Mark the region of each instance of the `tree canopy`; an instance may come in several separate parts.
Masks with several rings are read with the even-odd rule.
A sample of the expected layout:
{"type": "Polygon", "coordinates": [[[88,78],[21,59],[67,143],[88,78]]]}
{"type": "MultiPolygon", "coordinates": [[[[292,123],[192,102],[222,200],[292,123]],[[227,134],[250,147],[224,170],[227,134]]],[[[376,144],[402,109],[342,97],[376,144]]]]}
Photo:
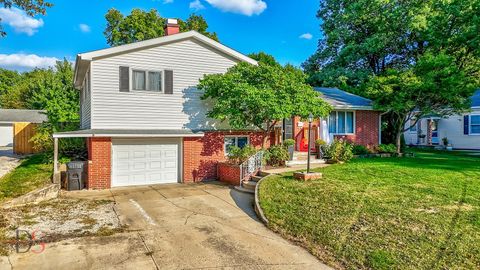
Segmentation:
{"type": "MultiPolygon", "coordinates": [[[[306,119],[311,112],[314,116],[327,116],[331,107],[321,99],[319,93],[306,83],[306,76],[301,70],[289,65],[283,67],[274,63],[267,63],[260,61],[258,65],[242,62],[231,68],[224,74],[218,74],[206,75],[200,80],[199,89],[204,90],[203,99],[214,99],[212,106],[207,116],[223,121],[227,121],[232,128],[239,129],[254,127],[264,132],[265,136],[271,132],[276,124],[283,119],[298,115],[306,119]]],[[[261,59],[273,59],[268,56],[261,59]]]]}
{"type": "MultiPolygon", "coordinates": [[[[162,17],[157,11],[156,9],[145,11],[137,8],[132,10],[130,14],[125,16],[121,12],[114,8],[111,8],[105,15],[105,17],[107,24],[104,34],[109,45],[114,46],[121,45],[154,38],[164,36],[164,28],[167,18],[162,17]]],[[[191,14],[185,21],[179,19],[180,32],[184,32],[194,30],[211,38],[218,41],[218,38],[215,32],[207,32],[208,24],[202,15],[191,14]]]]}
{"type": "Polygon", "coordinates": [[[318,45],[318,49],[303,65],[311,84],[327,86],[334,86],[372,98],[377,108],[388,112],[387,116],[399,145],[399,136],[404,130],[405,121],[416,111],[415,120],[429,113],[444,115],[462,111],[468,108],[468,100],[475,88],[480,85],[480,20],[480,0],[458,0],[446,1],[424,0],[360,0],[356,1],[336,0],[321,0],[317,17],[322,21],[321,27],[324,34],[318,45]]]}
{"type": "MultiPolygon", "coordinates": [[[[3,7],[8,8],[16,7],[25,11],[27,15],[31,16],[32,17],[38,14],[45,15],[46,13],[47,8],[51,7],[54,5],[52,3],[43,1],[44,0],[0,0],[0,6],[4,5],[3,6],[3,7]]],[[[3,37],[7,35],[7,34],[3,29],[2,25],[0,25],[0,36],[3,37]]],[[[1,17],[0,20],[1,22],[1,17]]]]}

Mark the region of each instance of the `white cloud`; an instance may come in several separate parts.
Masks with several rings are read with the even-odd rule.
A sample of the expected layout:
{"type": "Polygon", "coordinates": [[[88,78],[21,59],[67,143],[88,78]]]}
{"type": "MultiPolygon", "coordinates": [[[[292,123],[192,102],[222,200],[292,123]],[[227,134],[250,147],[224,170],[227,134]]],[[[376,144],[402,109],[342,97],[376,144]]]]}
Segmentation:
{"type": "Polygon", "coordinates": [[[30,36],[39,30],[37,29],[41,27],[45,24],[42,19],[36,19],[29,16],[23,11],[17,8],[11,7],[13,8],[6,8],[2,7],[0,10],[0,17],[3,23],[7,24],[11,27],[17,32],[21,33],[25,33],[30,36]]]}
{"type": "Polygon", "coordinates": [[[191,2],[190,1],[189,8],[194,10],[197,11],[204,9],[205,9],[205,6],[199,1],[201,0],[196,0],[191,2]]]}
{"type": "Polygon", "coordinates": [[[305,33],[301,35],[300,34],[299,38],[304,39],[311,40],[313,36],[311,33],[305,33]]]}
{"type": "Polygon", "coordinates": [[[86,33],[90,32],[91,30],[89,25],[81,23],[80,25],[79,23],[79,28],[81,32],[86,33]]]}
{"type": "Polygon", "coordinates": [[[44,68],[54,66],[59,59],[52,57],[39,56],[35,54],[24,54],[21,53],[17,54],[0,54],[0,66],[9,69],[16,69],[21,70],[32,69],[36,67],[40,68],[44,68]]]}
{"type": "Polygon", "coordinates": [[[249,16],[254,15],[252,14],[258,15],[262,13],[267,7],[267,5],[264,1],[260,0],[206,0],[209,4],[225,12],[237,13],[249,16]]]}
{"type": "Polygon", "coordinates": [[[169,4],[174,2],[174,0],[163,0],[163,4],[169,4]]]}

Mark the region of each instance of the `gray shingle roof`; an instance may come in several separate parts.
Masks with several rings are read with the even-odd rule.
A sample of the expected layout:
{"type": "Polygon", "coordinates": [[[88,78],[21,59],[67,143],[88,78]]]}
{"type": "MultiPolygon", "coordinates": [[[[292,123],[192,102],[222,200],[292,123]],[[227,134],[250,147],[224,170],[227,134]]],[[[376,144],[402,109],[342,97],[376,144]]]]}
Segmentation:
{"type": "Polygon", "coordinates": [[[0,122],[20,122],[41,123],[47,121],[47,118],[46,111],[40,110],[13,109],[12,109],[0,109],[0,122]]]}
{"type": "Polygon", "coordinates": [[[343,108],[347,109],[349,108],[356,109],[354,108],[370,110],[373,109],[372,105],[373,105],[372,101],[369,99],[341,90],[337,88],[333,88],[315,87],[314,89],[319,92],[323,94],[322,98],[331,105],[335,108],[339,109],[343,108]]]}
{"type": "Polygon", "coordinates": [[[472,102],[472,107],[480,107],[480,89],[478,90],[477,90],[471,98],[472,102]]]}

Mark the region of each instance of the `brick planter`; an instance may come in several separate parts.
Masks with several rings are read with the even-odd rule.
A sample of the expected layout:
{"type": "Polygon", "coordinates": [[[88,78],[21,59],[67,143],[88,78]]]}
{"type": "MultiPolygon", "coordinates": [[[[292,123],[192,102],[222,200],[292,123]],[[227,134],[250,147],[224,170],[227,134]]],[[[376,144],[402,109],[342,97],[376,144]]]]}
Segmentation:
{"type": "Polygon", "coordinates": [[[322,173],[316,173],[298,172],[294,172],[293,176],[294,176],[295,179],[302,180],[302,181],[313,180],[322,178],[322,173]]]}
{"type": "Polygon", "coordinates": [[[241,174],[239,165],[234,165],[223,162],[219,162],[217,166],[217,172],[218,178],[220,181],[228,183],[232,185],[240,185],[241,180],[240,177],[241,174]]]}

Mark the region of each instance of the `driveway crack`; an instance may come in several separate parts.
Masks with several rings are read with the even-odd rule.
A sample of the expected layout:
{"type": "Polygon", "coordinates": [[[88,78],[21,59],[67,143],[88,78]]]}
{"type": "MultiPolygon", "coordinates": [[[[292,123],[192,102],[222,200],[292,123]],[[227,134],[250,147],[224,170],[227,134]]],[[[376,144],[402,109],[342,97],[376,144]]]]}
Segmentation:
{"type": "Polygon", "coordinates": [[[156,261],[153,255],[153,251],[149,248],[145,241],[144,237],[139,233],[138,234],[138,235],[144,246],[147,252],[145,254],[150,257],[156,268],[158,270],[160,269],[159,266],[156,261]]]}

